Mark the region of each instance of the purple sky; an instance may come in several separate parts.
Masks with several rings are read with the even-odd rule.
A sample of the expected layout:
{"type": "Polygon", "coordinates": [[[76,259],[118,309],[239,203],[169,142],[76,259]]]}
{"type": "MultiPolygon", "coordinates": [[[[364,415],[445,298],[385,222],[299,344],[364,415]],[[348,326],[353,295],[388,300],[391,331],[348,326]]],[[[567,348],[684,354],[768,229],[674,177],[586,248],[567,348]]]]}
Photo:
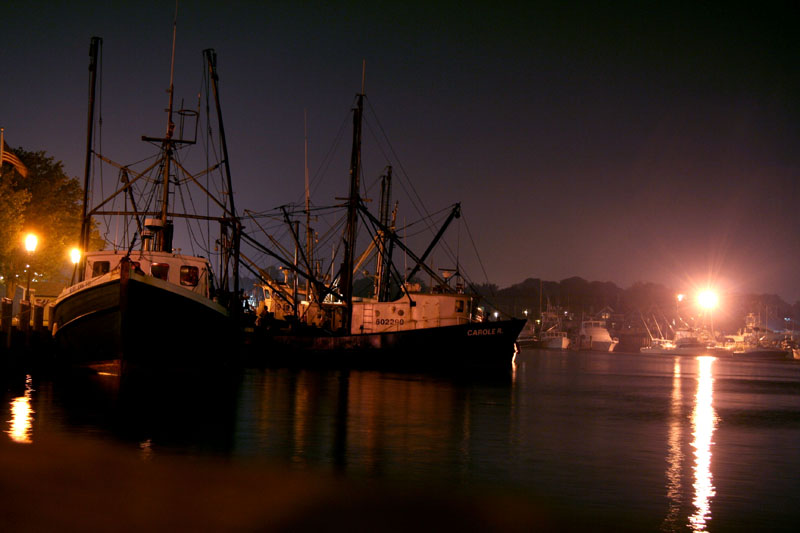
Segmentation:
{"type": "MultiPolygon", "coordinates": [[[[553,7],[538,3],[526,8],[480,3],[348,3],[344,6],[235,2],[184,2],[178,20],[176,99],[193,100],[200,84],[203,48],[216,48],[237,207],[261,211],[301,199],[303,183],[303,113],[308,110],[311,173],[321,166],[359,90],[362,58],[367,62],[366,93],[399,158],[390,162],[405,171],[431,213],[459,201],[490,280],[503,287],[531,277],[558,280],[575,275],[627,287],[637,281],[656,281],[684,290],[711,280],[726,290],[777,293],[791,303],[800,299],[800,235],[797,215],[800,150],[799,9],[757,4],[745,11],[727,5],[719,7],[553,7]]],[[[95,6],[14,1],[3,9],[0,122],[10,146],[45,151],[64,164],[69,175],[82,176],[86,125],[88,44],[92,35],[103,37],[103,151],[126,163],[146,149],[139,136],[162,134],[174,6],[167,2],[99,3],[95,6]]],[[[319,205],[346,194],[349,130],[314,197],[319,205]]],[[[473,281],[484,281],[481,266],[467,254],[463,228],[448,238],[473,281]]],[[[366,131],[364,175],[373,180],[386,164],[366,131]]],[[[410,205],[400,196],[401,215],[410,205]]]]}

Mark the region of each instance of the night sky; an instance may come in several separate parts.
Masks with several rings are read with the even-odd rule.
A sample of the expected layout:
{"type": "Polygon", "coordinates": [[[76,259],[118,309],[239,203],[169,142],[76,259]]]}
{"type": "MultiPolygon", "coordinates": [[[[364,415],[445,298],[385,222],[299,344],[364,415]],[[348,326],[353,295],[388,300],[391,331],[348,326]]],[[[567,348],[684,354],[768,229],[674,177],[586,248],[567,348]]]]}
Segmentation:
{"type": "MultiPolygon", "coordinates": [[[[669,3],[658,6],[537,3],[524,7],[504,3],[316,2],[183,2],[178,16],[176,99],[194,100],[202,79],[202,49],[216,48],[237,207],[262,211],[303,198],[304,109],[308,112],[310,170],[313,178],[324,164],[327,169],[313,194],[318,205],[346,195],[349,158],[349,128],[335,159],[325,161],[360,89],[362,60],[367,60],[366,95],[395,152],[390,162],[409,179],[431,213],[458,201],[490,281],[504,287],[534,276],[553,281],[575,276],[629,286],[638,281],[654,281],[683,291],[710,281],[724,291],[776,293],[791,303],[800,299],[800,222],[797,215],[800,160],[800,10],[797,3],[754,3],[748,8],[669,3]]],[[[64,164],[68,174],[82,178],[86,128],[89,40],[94,34],[103,38],[103,152],[130,163],[148,148],[139,137],[163,134],[174,6],[171,2],[62,2],[6,1],[2,10],[0,118],[9,146],[45,151],[64,164]]],[[[465,229],[447,238],[474,282],[485,281],[482,268],[469,251],[465,229]]],[[[373,181],[387,163],[380,153],[364,157],[364,175],[373,181]]],[[[378,152],[370,132],[365,130],[364,154],[378,152]]],[[[399,196],[401,213],[411,207],[399,196]]]]}

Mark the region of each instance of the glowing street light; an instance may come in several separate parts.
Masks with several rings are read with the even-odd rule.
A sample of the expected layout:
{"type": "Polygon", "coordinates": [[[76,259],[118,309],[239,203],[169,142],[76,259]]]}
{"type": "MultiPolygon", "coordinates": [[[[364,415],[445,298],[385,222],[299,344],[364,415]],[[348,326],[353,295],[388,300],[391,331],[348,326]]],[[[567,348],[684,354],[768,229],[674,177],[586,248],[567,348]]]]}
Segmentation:
{"type": "Polygon", "coordinates": [[[30,233],[25,236],[24,242],[26,250],[30,253],[34,253],[38,244],[38,238],[34,233],[30,233]]]}
{"type": "Polygon", "coordinates": [[[717,293],[709,288],[700,292],[697,297],[697,301],[700,307],[705,310],[710,320],[711,331],[712,337],[717,338],[714,332],[713,317],[712,311],[717,307],[719,300],[717,293]]]}
{"type": "Polygon", "coordinates": [[[711,310],[717,307],[719,300],[718,296],[715,291],[709,290],[704,290],[699,293],[697,299],[698,303],[702,308],[707,310],[711,310]]]}
{"type": "Polygon", "coordinates": [[[30,280],[32,267],[30,263],[32,262],[31,259],[32,256],[35,251],[38,244],[38,237],[32,233],[28,233],[25,237],[24,242],[25,248],[28,253],[29,257],[28,271],[27,276],[27,282],[25,295],[25,299],[30,302],[30,280]]]}
{"type": "Polygon", "coordinates": [[[80,260],[81,256],[81,251],[79,248],[75,247],[70,250],[70,257],[72,264],[77,265],[80,260]]]}

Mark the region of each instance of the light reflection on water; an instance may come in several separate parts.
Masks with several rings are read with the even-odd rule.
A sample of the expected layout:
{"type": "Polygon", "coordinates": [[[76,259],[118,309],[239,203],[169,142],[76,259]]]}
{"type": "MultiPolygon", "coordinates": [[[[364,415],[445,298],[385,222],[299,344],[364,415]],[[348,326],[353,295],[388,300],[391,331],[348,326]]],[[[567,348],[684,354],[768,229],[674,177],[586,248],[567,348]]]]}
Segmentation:
{"type": "Polygon", "coordinates": [[[254,368],[226,382],[218,377],[195,385],[188,379],[169,382],[163,386],[116,387],[104,381],[93,384],[27,379],[10,386],[3,402],[9,438],[17,442],[44,441],[48,434],[83,435],[127,444],[145,461],[168,454],[232,457],[242,461],[273,461],[306,471],[335,472],[349,477],[464,487],[486,485],[522,491],[534,502],[545,502],[597,520],[601,530],[621,523],[628,530],[702,531],[763,524],[762,507],[772,531],[796,523],[797,510],[772,504],[790,498],[800,466],[796,453],[764,453],[765,448],[787,451],[800,437],[800,365],[778,363],[760,364],[702,357],[667,358],[641,355],[535,351],[522,349],[507,375],[459,378],[360,371],[319,371],[254,368]]]}
{"type": "Polygon", "coordinates": [[[33,442],[32,437],[32,430],[34,410],[31,405],[32,383],[31,375],[27,375],[25,379],[25,388],[23,396],[12,398],[10,408],[11,418],[9,421],[9,428],[6,432],[14,442],[27,444],[33,442]]]}
{"type": "Polygon", "coordinates": [[[669,414],[668,449],[667,462],[668,466],[666,474],[667,480],[667,496],[669,500],[669,509],[663,529],[669,531],[676,530],[678,525],[681,521],[680,514],[683,501],[682,492],[682,475],[683,455],[682,448],[683,426],[683,401],[680,359],[676,358],[674,364],[671,400],[669,414]]]}
{"type": "Polygon", "coordinates": [[[711,518],[711,500],[716,495],[711,467],[713,436],[717,420],[717,416],[713,406],[713,369],[714,357],[703,356],[697,358],[698,368],[697,387],[695,407],[692,416],[692,423],[694,440],[691,444],[694,448],[695,463],[694,468],[694,482],[695,496],[693,501],[696,511],[689,519],[693,531],[705,531],[708,522],[711,518]]]}

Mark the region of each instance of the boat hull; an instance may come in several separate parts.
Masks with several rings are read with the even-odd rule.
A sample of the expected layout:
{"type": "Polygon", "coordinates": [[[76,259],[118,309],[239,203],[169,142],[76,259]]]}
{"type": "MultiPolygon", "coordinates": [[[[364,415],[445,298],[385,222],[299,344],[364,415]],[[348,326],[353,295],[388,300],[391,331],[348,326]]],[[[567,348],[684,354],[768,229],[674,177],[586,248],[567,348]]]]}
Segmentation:
{"type": "Polygon", "coordinates": [[[556,337],[545,339],[542,342],[545,349],[561,350],[565,350],[569,348],[570,343],[570,339],[565,336],[560,337],[556,337]]]}
{"type": "Polygon", "coordinates": [[[733,351],[732,355],[734,358],[745,359],[756,359],[777,360],[790,359],[794,356],[791,351],[787,349],[771,348],[754,348],[738,351],[733,351]]]}
{"type": "Polygon", "coordinates": [[[613,352],[619,341],[613,340],[609,341],[605,340],[596,340],[589,338],[580,339],[580,350],[586,350],[604,352],[613,352]]]}
{"type": "Polygon", "coordinates": [[[258,337],[256,357],[265,363],[287,364],[291,366],[313,364],[339,366],[410,368],[510,368],[515,352],[515,342],[524,324],[524,320],[513,319],[505,321],[472,323],[459,325],[367,334],[345,335],[297,334],[266,333],[258,337]]]}
{"type": "Polygon", "coordinates": [[[115,276],[110,276],[98,282],[86,283],[58,299],[53,309],[53,333],[59,361],[65,365],[91,367],[97,369],[117,368],[121,370],[141,368],[190,365],[195,366],[220,360],[219,350],[236,342],[234,328],[226,310],[222,306],[161,280],[130,272],[115,276]]]}
{"type": "Polygon", "coordinates": [[[655,346],[650,347],[645,347],[640,349],[640,353],[654,355],[679,356],[688,356],[711,355],[716,354],[715,350],[705,347],[688,347],[666,348],[655,346]]]}

